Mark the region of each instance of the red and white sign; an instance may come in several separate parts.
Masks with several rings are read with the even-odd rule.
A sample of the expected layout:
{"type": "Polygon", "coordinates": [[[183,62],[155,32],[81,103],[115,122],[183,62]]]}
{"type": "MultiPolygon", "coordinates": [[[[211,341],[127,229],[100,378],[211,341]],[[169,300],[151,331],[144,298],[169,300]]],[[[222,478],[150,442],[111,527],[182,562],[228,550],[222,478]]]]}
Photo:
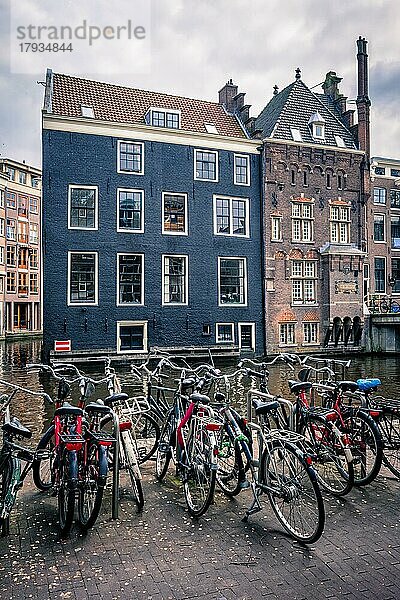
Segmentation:
{"type": "Polygon", "coordinates": [[[60,341],[55,341],[54,344],[54,350],[57,352],[62,352],[71,351],[71,340],[64,340],[60,341]]]}

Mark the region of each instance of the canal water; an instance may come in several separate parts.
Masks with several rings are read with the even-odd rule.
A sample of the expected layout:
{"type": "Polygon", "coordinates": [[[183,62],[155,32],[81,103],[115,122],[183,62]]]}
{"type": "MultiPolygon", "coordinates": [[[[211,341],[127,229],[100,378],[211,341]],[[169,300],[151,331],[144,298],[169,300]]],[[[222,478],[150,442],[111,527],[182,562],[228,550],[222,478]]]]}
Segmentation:
{"type": "MultiPolygon", "coordinates": [[[[40,339],[26,341],[16,341],[0,344],[0,380],[17,384],[35,391],[44,391],[54,398],[57,388],[57,382],[27,371],[26,364],[39,362],[41,343],[40,339]]],[[[383,383],[379,391],[385,396],[389,397],[400,398],[400,356],[376,357],[369,356],[352,358],[346,378],[354,380],[363,377],[379,377],[383,383]]],[[[33,439],[37,441],[52,418],[53,407],[46,404],[42,398],[24,393],[19,393],[12,402],[12,413],[33,431],[33,439]]],[[[295,377],[286,367],[274,367],[270,368],[270,393],[279,394],[289,398],[287,380],[295,377]]],[[[131,395],[143,393],[141,386],[130,373],[129,369],[120,367],[117,372],[126,392],[131,395]]],[[[244,405],[244,400],[249,382],[241,378],[232,388],[232,400],[239,405],[244,405]]],[[[90,376],[98,380],[105,374],[100,365],[91,366],[90,376]]],[[[217,365],[225,372],[231,372],[235,369],[231,361],[228,365],[217,365]]],[[[105,386],[100,386],[96,391],[98,397],[104,397],[106,393],[105,386]]],[[[77,390],[73,390],[72,399],[77,400],[77,390]]],[[[0,383],[0,392],[5,393],[6,387],[0,383]]]]}

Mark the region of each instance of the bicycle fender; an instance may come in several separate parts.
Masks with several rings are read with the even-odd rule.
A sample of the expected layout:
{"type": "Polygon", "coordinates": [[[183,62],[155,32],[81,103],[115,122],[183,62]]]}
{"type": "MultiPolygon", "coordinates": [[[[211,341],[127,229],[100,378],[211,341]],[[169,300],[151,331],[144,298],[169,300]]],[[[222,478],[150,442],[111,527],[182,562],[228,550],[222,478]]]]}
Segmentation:
{"type": "Polygon", "coordinates": [[[78,454],[76,450],[68,451],[69,457],[69,487],[73,488],[77,488],[78,478],[78,454]]]}

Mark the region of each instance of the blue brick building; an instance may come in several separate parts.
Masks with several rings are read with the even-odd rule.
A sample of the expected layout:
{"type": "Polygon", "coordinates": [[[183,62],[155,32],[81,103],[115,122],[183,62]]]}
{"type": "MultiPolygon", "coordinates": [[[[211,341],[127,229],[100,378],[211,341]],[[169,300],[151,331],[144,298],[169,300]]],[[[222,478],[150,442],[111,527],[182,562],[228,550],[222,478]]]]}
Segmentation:
{"type": "Polygon", "coordinates": [[[260,159],[259,140],[250,139],[237,115],[231,114],[223,107],[235,100],[235,113],[249,114],[244,98],[230,82],[221,89],[218,103],[208,102],[138,90],[48,72],[43,117],[44,316],[44,348],[46,356],[53,350],[55,341],[70,340],[72,352],[103,351],[119,354],[141,354],[154,347],[181,348],[218,348],[218,352],[238,350],[259,354],[263,352],[264,326],[262,280],[260,159]]]}

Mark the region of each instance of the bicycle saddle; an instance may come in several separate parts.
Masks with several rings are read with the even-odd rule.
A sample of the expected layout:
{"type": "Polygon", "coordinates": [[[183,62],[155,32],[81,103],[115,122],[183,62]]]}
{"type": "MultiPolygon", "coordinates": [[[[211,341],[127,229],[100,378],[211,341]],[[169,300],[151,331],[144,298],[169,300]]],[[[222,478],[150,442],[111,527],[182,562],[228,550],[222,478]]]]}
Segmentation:
{"type": "Polygon", "coordinates": [[[290,391],[294,394],[297,394],[302,391],[307,391],[311,389],[313,385],[311,382],[305,382],[307,381],[302,382],[298,382],[293,380],[289,380],[288,383],[290,391]]]}
{"type": "Polygon", "coordinates": [[[106,406],[110,406],[115,403],[121,402],[126,400],[129,398],[128,394],[124,393],[118,393],[110,396],[104,399],[104,403],[106,406]]]}
{"type": "Polygon", "coordinates": [[[366,379],[358,379],[357,381],[358,389],[362,391],[367,391],[375,389],[380,385],[381,385],[381,380],[378,378],[368,378],[366,379]]]}
{"type": "Polygon", "coordinates": [[[14,416],[9,422],[5,423],[2,427],[3,431],[4,431],[10,434],[19,436],[23,437],[27,439],[31,438],[32,433],[29,429],[22,425],[20,421],[14,416]]]}
{"type": "Polygon", "coordinates": [[[357,383],[352,381],[341,381],[336,384],[336,387],[344,392],[348,391],[353,392],[357,391],[359,388],[357,383]]]}
{"type": "Polygon", "coordinates": [[[252,403],[254,408],[257,415],[265,415],[274,410],[278,408],[279,408],[279,402],[277,401],[264,402],[264,401],[256,399],[253,399],[252,403]]]}
{"type": "Polygon", "coordinates": [[[203,404],[207,404],[210,402],[210,398],[207,396],[203,394],[197,393],[192,393],[189,398],[191,402],[199,403],[203,404]]]}
{"type": "Polygon", "coordinates": [[[55,416],[65,416],[69,415],[74,416],[83,416],[83,411],[81,408],[73,406],[67,402],[62,405],[63,406],[55,410],[55,416]]]}
{"type": "Polygon", "coordinates": [[[187,378],[182,381],[179,379],[175,379],[174,382],[177,383],[181,383],[181,387],[182,391],[186,391],[188,388],[193,387],[196,383],[196,379],[192,378],[187,378]]]}
{"type": "Polygon", "coordinates": [[[111,412],[111,408],[102,403],[94,402],[90,402],[92,403],[87,404],[84,410],[88,413],[93,413],[108,414],[111,412]]]}

